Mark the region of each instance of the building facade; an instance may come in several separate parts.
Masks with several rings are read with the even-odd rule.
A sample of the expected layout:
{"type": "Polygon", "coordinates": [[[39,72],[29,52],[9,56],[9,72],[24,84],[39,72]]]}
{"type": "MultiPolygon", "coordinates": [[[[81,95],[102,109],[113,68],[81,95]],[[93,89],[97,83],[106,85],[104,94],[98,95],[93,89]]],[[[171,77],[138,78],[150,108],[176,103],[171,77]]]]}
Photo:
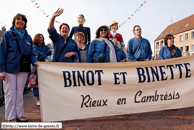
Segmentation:
{"type": "Polygon", "coordinates": [[[167,34],[172,34],[174,37],[174,44],[177,48],[178,46],[182,52],[183,53],[187,52],[191,54],[193,54],[194,52],[194,15],[192,15],[188,17],[170,25],[157,37],[154,43],[154,55],[159,54],[160,49],[164,46],[164,39],[167,34]]]}

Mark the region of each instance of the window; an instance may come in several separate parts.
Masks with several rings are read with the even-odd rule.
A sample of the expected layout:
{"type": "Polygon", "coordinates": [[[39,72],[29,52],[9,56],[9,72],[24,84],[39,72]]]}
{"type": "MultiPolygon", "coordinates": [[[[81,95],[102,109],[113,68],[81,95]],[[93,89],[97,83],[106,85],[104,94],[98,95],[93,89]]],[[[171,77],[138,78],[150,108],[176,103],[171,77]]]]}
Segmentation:
{"type": "Polygon", "coordinates": [[[160,42],[161,48],[164,46],[163,41],[160,42]]]}
{"type": "Polygon", "coordinates": [[[159,42],[156,42],[156,49],[159,49],[159,42]]]}
{"type": "Polygon", "coordinates": [[[163,32],[162,34],[159,36],[163,36],[163,32]]]}
{"type": "Polygon", "coordinates": [[[174,37],[174,45],[176,45],[176,37],[174,37]]]}
{"type": "Polygon", "coordinates": [[[180,47],[181,52],[183,52],[183,47],[180,47]]]}
{"type": "Polygon", "coordinates": [[[194,30],[192,33],[192,39],[194,39],[194,30]]]}
{"type": "Polygon", "coordinates": [[[188,40],[189,38],[189,34],[187,32],[185,35],[185,40],[188,40]]]}
{"type": "Polygon", "coordinates": [[[190,51],[189,50],[189,46],[186,46],[185,49],[186,52],[190,51]]]}
{"type": "Polygon", "coordinates": [[[190,23],[189,22],[186,26],[185,24],[185,28],[189,26],[190,23]]]}
{"type": "Polygon", "coordinates": [[[180,42],[184,41],[183,40],[183,35],[180,35],[180,42]]]}
{"type": "Polygon", "coordinates": [[[169,32],[166,32],[166,36],[168,33],[169,32]]]}
{"type": "Polygon", "coordinates": [[[172,29],[170,33],[174,32],[173,31],[172,29]]]}
{"type": "Polygon", "coordinates": [[[177,30],[177,31],[181,29],[182,26],[180,26],[177,30]]]}

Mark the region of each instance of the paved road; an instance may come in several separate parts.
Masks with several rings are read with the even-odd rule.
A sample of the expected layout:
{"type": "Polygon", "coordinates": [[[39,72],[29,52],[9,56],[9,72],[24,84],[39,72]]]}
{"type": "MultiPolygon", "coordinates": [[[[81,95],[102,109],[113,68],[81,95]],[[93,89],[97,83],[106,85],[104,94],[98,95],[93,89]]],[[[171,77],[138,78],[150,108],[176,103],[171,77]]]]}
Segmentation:
{"type": "MultiPolygon", "coordinates": [[[[117,116],[104,117],[98,118],[94,118],[79,120],[67,121],[63,121],[62,124],[63,129],[68,130],[174,130],[172,129],[181,130],[193,130],[194,128],[194,107],[190,107],[192,108],[187,108],[175,110],[171,110],[152,112],[147,113],[133,114],[117,116]]],[[[36,99],[37,98],[33,97],[33,92],[29,90],[29,91],[25,92],[24,97],[24,109],[25,111],[24,116],[28,118],[30,122],[41,122],[40,107],[36,105],[36,99]]],[[[4,122],[4,106],[0,106],[0,122],[4,122]]]]}

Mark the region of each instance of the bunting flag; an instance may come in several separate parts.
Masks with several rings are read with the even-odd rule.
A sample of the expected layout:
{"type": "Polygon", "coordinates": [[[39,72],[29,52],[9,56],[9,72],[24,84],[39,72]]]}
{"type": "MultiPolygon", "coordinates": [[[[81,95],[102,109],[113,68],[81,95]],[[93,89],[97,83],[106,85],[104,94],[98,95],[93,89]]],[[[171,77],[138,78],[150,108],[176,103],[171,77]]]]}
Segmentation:
{"type": "MultiPolygon", "coordinates": [[[[131,15],[131,17],[136,13],[138,12],[136,11],[140,11],[140,9],[143,8],[143,5],[148,2],[146,1],[144,1],[143,4],[141,4],[138,8],[138,10],[137,8],[135,12],[134,10],[134,14],[131,15]]],[[[124,21],[124,22],[119,25],[119,27],[120,27],[126,23],[126,21],[127,21],[132,18],[128,17],[128,19],[124,21]]]]}
{"type": "MultiPolygon", "coordinates": [[[[47,14],[43,8],[36,2],[34,6],[35,7],[38,9],[39,9],[39,12],[40,10],[43,14],[44,15],[49,18],[49,14],[47,14]]],[[[37,0],[31,0],[31,2],[35,2],[37,0]]],[[[55,22],[60,24],[60,22],[55,20],[55,22]]]]}
{"type": "MultiPolygon", "coordinates": [[[[35,7],[40,10],[39,11],[41,11],[46,17],[49,17],[49,14],[46,13],[43,9],[43,8],[40,8],[40,5],[39,6],[37,2],[35,3],[34,7],[35,7]],[[40,8],[40,9],[39,8],[40,8]]],[[[144,1],[143,4],[140,5],[140,7],[138,7],[138,9],[136,9],[136,11],[134,11],[134,14],[137,13],[137,11],[140,11],[141,8],[143,8],[143,5],[148,2],[147,1],[144,1]]],[[[123,22],[121,25],[119,25],[120,28],[123,25],[128,21],[128,19],[132,19],[129,16],[128,19],[123,22]]],[[[55,21],[55,22],[60,24],[60,22],[59,21],[55,21]]],[[[36,0],[31,0],[31,2],[35,2],[36,0]]],[[[133,14],[131,15],[132,18],[133,14]]]]}

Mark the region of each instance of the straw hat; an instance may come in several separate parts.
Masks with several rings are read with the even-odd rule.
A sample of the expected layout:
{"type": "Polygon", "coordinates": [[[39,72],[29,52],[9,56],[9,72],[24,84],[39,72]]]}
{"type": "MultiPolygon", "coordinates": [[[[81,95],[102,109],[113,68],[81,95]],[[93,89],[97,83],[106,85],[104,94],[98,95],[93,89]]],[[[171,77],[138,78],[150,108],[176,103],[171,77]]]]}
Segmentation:
{"type": "Polygon", "coordinates": [[[118,22],[114,21],[112,21],[109,26],[110,27],[114,24],[118,24],[118,22]]]}
{"type": "Polygon", "coordinates": [[[110,32],[110,30],[108,26],[104,25],[103,25],[99,27],[96,32],[96,37],[100,31],[101,28],[106,28],[107,32],[108,35],[110,32]]]}

